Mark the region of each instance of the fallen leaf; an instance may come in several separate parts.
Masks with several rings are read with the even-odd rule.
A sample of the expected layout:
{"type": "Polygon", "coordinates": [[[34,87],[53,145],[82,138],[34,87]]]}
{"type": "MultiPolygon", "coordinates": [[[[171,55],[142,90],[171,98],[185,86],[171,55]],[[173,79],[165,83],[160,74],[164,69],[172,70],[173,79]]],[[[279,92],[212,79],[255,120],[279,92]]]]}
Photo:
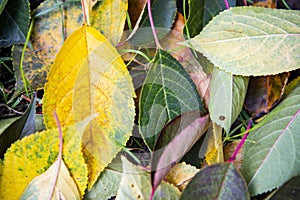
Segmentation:
{"type": "Polygon", "coordinates": [[[246,97],[244,101],[245,107],[252,116],[253,117],[259,117],[262,115],[266,114],[280,101],[282,96],[284,93],[287,82],[288,81],[289,73],[284,73],[276,75],[271,76],[251,77],[250,79],[246,97]]]}
{"type": "Polygon", "coordinates": [[[33,179],[29,184],[23,193],[20,199],[22,200],[33,199],[50,199],[52,188],[55,183],[53,194],[51,199],[55,200],[66,199],[80,200],[80,196],[77,190],[77,187],[68,170],[63,160],[59,163],[57,159],[46,171],[33,179]],[[57,165],[60,165],[57,180],[55,179],[56,177],[57,169],[57,165]],[[54,183],[55,180],[57,181],[54,183]]]}
{"type": "Polygon", "coordinates": [[[300,39],[299,35],[300,31],[299,11],[274,9],[269,9],[258,7],[235,7],[222,12],[211,21],[200,34],[182,44],[190,47],[202,53],[216,66],[226,71],[236,75],[253,76],[272,75],[297,69],[299,68],[299,63],[300,39]]]}
{"type": "Polygon", "coordinates": [[[169,172],[167,176],[165,178],[166,181],[171,183],[176,186],[182,191],[184,190],[189,182],[199,170],[195,167],[191,165],[189,165],[183,162],[184,163],[179,163],[174,166],[169,172]]]}
{"type": "Polygon", "coordinates": [[[250,141],[245,143],[243,151],[243,159],[241,171],[247,182],[249,191],[252,197],[253,196],[269,191],[280,186],[294,176],[298,175],[300,172],[300,136],[299,132],[300,126],[300,84],[299,84],[264,118],[255,126],[255,130],[251,131],[247,139],[250,141]]]}
{"type": "Polygon", "coordinates": [[[212,75],[212,79],[210,85],[210,92],[209,109],[211,120],[225,129],[226,132],[229,133],[231,125],[235,121],[242,109],[247,90],[249,77],[236,76],[221,69],[214,68],[212,75]]]}
{"type": "Polygon", "coordinates": [[[206,113],[203,103],[193,82],[190,77],[180,63],[169,54],[162,50],[158,50],[154,61],[146,78],[142,89],[140,101],[140,109],[139,122],[141,134],[142,134],[147,145],[152,149],[160,131],[161,131],[164,125],[176,117],[186,112],[196,110],[200,110],[201,114],[206,113]]]}
{"type": "Polygon", "coordinates": [[[155,191],[158,186],[166,175],[168,174],[170,170],[192,147],[198,140],[206,131],[209,125],[209,120],[208,115],[201,117],[200,112],[198,111],[192,111],[177,117],[168,123],[160,133],[154,146],[153,151],[151,162],[151,178],[152,190],[155,191]]]}
{"type": "MultiPolygon", "coordinates": [[[[150,178],[150,174],[140,169],[136,166],[129,162],[124,156],[121,157],[123,166],[123,173],[121,181],[116,200],[121,200],[125,199],[132,200],[138,200],[136,199],[146,200],[150,199],[151,193],[151,184],[149,180],[150,178]]],[[[176,187],[169,183],[163,182],[156,191],[153,199],[158,200],[166,200],[173,199],[175,200],[179,198],[180,192],[176,187]]]]}
{"type": "Polygon", "coordinates": [[[180,198],[181,200],[188,199],[199,199],[200,196],[202,199],[206,199],[210,200],[217,199],[234,199],[238,200],[243,199],[250,200],[250,196],[247,187],[246,183],[242,176],[236,169],[232,163],[221,163],[206,167],[200,170],[189,183],[186,188],[183,192],[180,198]]]}
{"type": "Polygon", "coordinates": [[[94,184],[99,175],[121,149],[130,136],[133,125],[134,117],[134,104],[133,97],[135,96],[131,78],[122,59],[115,49],[106,38],[95,29],[91,27],[84,26],[72,34],[65,42],[58,55],[50,71],[45,89],[43,109],[45,124],[48,128],[55,127],[55,122],[52,113],[55,109],[60,118],[62,126],[74,124],[93,114],[99,115],[87,125],[82,137],[83,149],[86,160],[88,160],[89,178],[89,189],[94,184]]]}
{"type": "MultiPolygon", "coordinates": [[[[57,129],[51,129],[49,130],[30,135],[12,144],[5,154],[3,164],[2,175],[0,178],[0,197],[8,197],[11,199],[19,199],[29,183],[37,176],[46,171],[52,164],[58,156],[59,136],[57,129]]],[[[63,158],[66,165],[70,172],[72,177],[75,182],[80,194],[80,197],[82,197],[86,188],[88,179],[87,177],[88,173],[86,164],[85,164],[81,149],[80,133],[78,131],[78,127],[72,126],[63,128],[63,138],[64,142],[63,147],[63,158]]]]}

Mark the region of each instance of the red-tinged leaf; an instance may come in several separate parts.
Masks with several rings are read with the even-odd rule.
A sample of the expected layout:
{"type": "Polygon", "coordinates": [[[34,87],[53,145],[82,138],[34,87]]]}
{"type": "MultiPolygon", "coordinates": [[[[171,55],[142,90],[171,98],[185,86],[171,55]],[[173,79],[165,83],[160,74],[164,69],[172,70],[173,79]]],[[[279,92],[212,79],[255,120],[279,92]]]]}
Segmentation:
{"type": "Polygon", "coordinates": [[[203,169],[195,175],[193,179],[189,183],[186,188],[181,195],[180,199],[199,199],[199,198],[208,200],[223,199],[228,199],[232,200],[237,199],[237,200],[244,199],[250,200],[250,196],[248,192],[246,183],[242,176],[236,169],[232,163],[221,163],[219,164],[212,165],[203,169]]]}
{"type": "Polygon", "coordinates": [[[191,111],[180,116],[169,122],[161,132],[155,145],[151,163],[151,177],[152,187],[153,193],[158,186],[169,171],[191,148],[203,134],[208,129],[209,123],[209,119],[208,115],[201,117],[199,111],[191,111]]]}

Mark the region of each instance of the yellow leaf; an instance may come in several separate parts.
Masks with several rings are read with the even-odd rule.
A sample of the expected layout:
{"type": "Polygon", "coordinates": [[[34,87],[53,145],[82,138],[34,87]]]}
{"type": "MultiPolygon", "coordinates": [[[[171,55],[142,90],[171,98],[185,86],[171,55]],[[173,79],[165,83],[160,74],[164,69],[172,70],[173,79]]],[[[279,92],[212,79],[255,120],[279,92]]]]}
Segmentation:
{"type": "Polygon", "coordinates": [[[101,32],[106,37],[107,37],[114,46],[120,41],[123,31],[125,23],[126,17],[126,12],[128,8],[128,1],[126,0],[103,0],[96,4],[92,11],[92,26],[101,32]]]}
{"type": "Polygon", "coordinates": [[[45,125],[49,128],[55,127],[55,122],[52,113],[55,109],[60,118],[62,126],[69,125],[82,120],[86,117],[96,113],[98,117],[92,120],[87,126],[82,137],[83,149],[88,166],[89,172],[89,188],[93,185],[99,175],[121,149],[121,146],[125,144],[129,137],[133,126],[134,116],[134,90],[131,78],[121,57],[107,39],[94,28],[84,26],[72,34],[65,42],[54,63],[50,71],[45,89],[43,110],[44,114],[45,125]]]}
{"type": "Polygon", "coordinates": [[[189,165],[184,162],[183,163],[179,163],[177,164],[173,167],[165,178],[166,181],[171,183],[176,186],[182,191],[184,190],[186,186],[189,182],[194,176],[195,174],[199,172],[199,171],[196,167],[189,165]]]}
{"type": "MultiPolygon", "coordinates": [[[[0,197],[9,197],[9,199],[19,199],[26,187],[34,178],[47,170],[57,158],[59,149],[59,135],[57,129],[51,129],[39,133],[33,134],[18,141],[12,144],[5,154],[3,166],[3,173],[0,179],[0,197]]],[[[63,128],[63,159],[67,167],[70,171],[71,175],[77,186],[80,192],[80,197],[82,197],[87,185],[87,168],[82,154],[80,137],[75,126],[71,126],[63,128]]]]}
{"type": "Polygon", "coordinates": [[[55,183],[55,187],[52,196],[51,200],[69,199],[76,200],[80,199],[79,193],[78,193],[76,185],[74,181],[70,175],[68,169],[62,159],[60,164],[58,159],[50,167],[47,171],[38,176],[33,179],[27,187],[25,191],[22,195],[21,200],[32,199],[30,198],[41,199],[49,199],[52,189],[52,188],[55,183]],[[57,173],[58,165],[60,165],[57,180],[55,180],[57,173]]]}
{"type": "Polygon", "coordinates": [[[212,164],[224,162],[223,148],[222,137],[222,127],[218,125],[215,123],[213,123],[212,127],[213,125],[212,131],[208,132],[208,138],[209,136],[205,159],[208,165],[212,165],[212,164]]]}

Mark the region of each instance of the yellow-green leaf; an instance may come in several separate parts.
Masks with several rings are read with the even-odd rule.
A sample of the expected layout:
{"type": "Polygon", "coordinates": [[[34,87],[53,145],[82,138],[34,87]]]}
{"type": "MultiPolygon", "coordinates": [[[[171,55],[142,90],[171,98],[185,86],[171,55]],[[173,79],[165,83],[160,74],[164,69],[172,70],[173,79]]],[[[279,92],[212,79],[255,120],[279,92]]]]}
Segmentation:
{"type": "Polygon", "coordinates": [[[92,20],[91,22],[93,27],[100,31],[106,37],[107,37],[114,46],[120,41],[123,31],[125,23],[126,17],[126,12],[128,8],[128,1],[126,0],[103,0],[94,6],[94,7],[91,14],[92,20]]]}
{"type": "Polygon", "coordinates": [[[54,191],[51,200],[70,199],[74,200],[81,199],[77,189],[76,185],[74,181],[70,175],[65,163],[61,159],[61,163],[57,159],[49,168],[47,171],[38,176],[33,179],[27,187],[25,191],[22,195],[21,200],[25,200],[33,198],[36,199],[49,199],[52,189],[53,185],[55,185],[54,191]],[[56,176],[58,166],[59,164],[59,171],[57,181],[56,176]]]}
{"type": "Polygon", "coordinates": [[[99,175],[121,149],[121,146],[125,144],[129,137],[133,126],[134,118],[134,90],[131,78],[122,59],[116,50],[104,36],[94,28],[84,26],[72,34],[65,42],[56,59],[50,71],[45,89],[43,110],[46,127],[50,128],[55,126],[55,122],[52,116],[52,111],[56,110],[63,126],[72,124],[80,121],[93,114],[97,114],[99,116],[93,119],[87,126],[83,134],[82,139],[85,157],[88,162],[89,176],[89,188],[96,181],[99,175]]]}
{"type": "MultiPolygon", "coordinates": [[[[0,178],[0,197],[9,197],[11,200],[20,198],[27,185],[37,176],[46,171],[53,163],[58,156],[59,146],[59,135],[57,129],[52,129],[45,131],[28,136],[12,144],[12,145],[6,152],[3,163],[2,175],[0,178]]],[[[82,197],[87,185],[87,167],[85,163],[81,149],[81,143],[79,134],[75,126],[71,126],[63,128],[63,159],[70,172],[71,176],[75,182],[80,193],[81,198],[82,197]]]]}

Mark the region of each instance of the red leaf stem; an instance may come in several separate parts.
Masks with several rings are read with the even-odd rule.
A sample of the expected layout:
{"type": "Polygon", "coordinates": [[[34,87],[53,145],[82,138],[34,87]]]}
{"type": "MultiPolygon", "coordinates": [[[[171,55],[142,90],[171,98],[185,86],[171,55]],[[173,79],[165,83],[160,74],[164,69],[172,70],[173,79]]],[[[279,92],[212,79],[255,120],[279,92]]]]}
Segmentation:
{"type": "Polygon", "coordinates": [[[151,0],[148,0],[147,3],[149,19],[152,31],[156,45],[157,49],[160,48],[161,48],[161,46],[158,40],[158,39],[155,28],[153,19],[152,15],[151,6],[151,0]]]}

